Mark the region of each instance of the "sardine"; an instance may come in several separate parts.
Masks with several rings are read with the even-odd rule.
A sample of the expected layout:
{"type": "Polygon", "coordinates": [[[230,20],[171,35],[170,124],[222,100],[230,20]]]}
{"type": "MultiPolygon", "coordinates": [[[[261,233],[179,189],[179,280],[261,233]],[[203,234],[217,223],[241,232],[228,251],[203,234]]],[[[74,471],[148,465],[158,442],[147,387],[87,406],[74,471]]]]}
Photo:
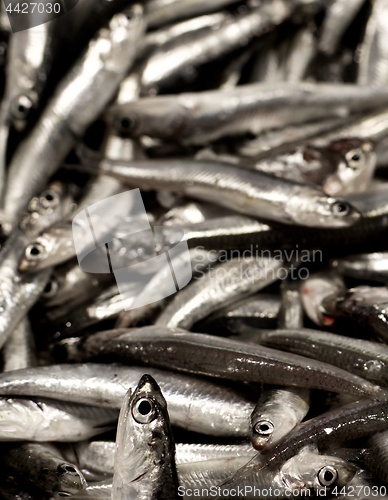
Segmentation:
{"type": "Polygon", "coordinates": [[[388,340],[387,317],[388,289],[384,287],[359,286],[349,290],[343,298],[337,302],[338,309],[343,313],[353,318],[357,321],[368,326],[376,335],[386,342],[388,340]]]}
{"type": "Polygon", "coordinates": [[[376,0],[372,5],[372,11],[367,24],[364,39],[362,45],[359,61],[359,67],[358,82],[360,85],[379,86],[385,86],[388,81],[388,66],[386,62],[387,52],[387,42],[388,30],[386,20],[388,12],[388,6],[386,0],[376,0]]]}
{"type": "Polygon", "coordinates": [[[276,0],[268,4],[264,3],[245,13],[225,19],[217,29],[204,30],[198,33],[194,39],[192,37],[186,44],[183,40],[169,50],[163,47],[150,56],[142,70],[141,80],[142,84],[142,91],[144,95],[157,93],[159,89],[163,89],[190,83],[196,76],[201,66],[214,62],[222,56],[226,57],[234,51],[244,49],[252,40],[274,28],[290,16],[292,10],[290,4],[281,0],[276,0]]]}
{"type": "Polygon", "coordinates": [[[175,445],[170,424],[166,401],[156,381],[150,375],[143,375],[134,391],[129,390],[124,399],[120,413],[117,431],[112,492],[112,498],[119,500],[129,500],[133,498],[144,499],[156,498],[160,499],[171,500],[178,497],[178,479],[175,461],[175,445]]]}
{"type": "MultiPolygon", "coordinates": [[[[139,379],[144,373],[144,369],[110,364],[74,364],[72,365],[51,365],[0,374],[0,393],[4,395],[45,397],[69,402],[120,409],[124,395],[129,387],[135,387],[139,379]]],[[[244,437],[248,436],[248,421],[254,405],[240,393],[217,383],[202,379],[154,369],[147,368],[147,372],[157,379],[169,407],[169,413],[172,424],[191,430],[211,435],[244,437]]]]}
{"type": "MultiPolygon", "coordinates": [[[[84,440],[103,433],[115,427],[118,415],[116,410],[83,405],[37,398],[32,399],[10,398],[0,398],[0,441],[47,441],[70,442],[84,440]]],[[[20,371],[7,373],[22,373],[20,371]]]]}
{"type": "MultiPolygon", "coordinates": [[[[112,441],[103,441],[97,440],[95,441],[78,443],[73,446],[74,450],[66,450],[65,455],[70,460],[76,460],[78,466],[85,475],[91,474],[95,477],[101,478],[105,476],[113,476],[114,466],[115,443],[112,441]]],[[[176,463],[178,464],[198,462],[217,459],[227,458],[244,457],[257,454],[249,442],[244,442],[237,444],[208,444],[186,443],[176,443],[176,463]]]]}
{"type": "Polygon", "coordinates": [[[319,326],[330,326],[334,324],[336,313],[336,300],[345,293],[345,285],[341,277],[335,272],[322,272],[310,275],[301,285],[301,297],[304,309],[307,315],[313,322],[319,326]]]}
{"type": "Polygon", "coordinates": [[[27,317],[23,317],[17,326],[13,330],[5,344],[2,351],[3,363],[3,372],[21,369],[36,366],[37,363],[35,351],[35,343],[29,320],[27,317]]]}
{"type": "MultiPolygon", "coordinates": [[[[19,32],[11,33],[7,55],[6,80],[5,92],[0,107],[0,195],[2,204],[5,192],[5,171],[7,164],[7,149],[10,126],[14,127],[19,131],[23,131],[31,117],[31,113],[41,104],[42,95],[47,88],[58,46],[58,20],[52,20],[19,32]]],[[[33,24],[34,15],[29,11],[27,15],[33,24]]],[[[41,16],[47,19],[51,18],[45,11],[41,16]]]]}
{"type": "Polygon", "coordinates": [[[349,26],[353,21],[358,12],[361,8],[364,2],[363,0],[356,0],[350,3],[345,0],[333,0],[326,10],[324,19],[319,39],[319,49],[327,55],[331,55],[335,53],[339,47],[340,42],[342,37],[349,26]]]}
{"type": "MultiPolygon", "coordinates": [[[[259,492],[259,498],[266,498],[273,495],[265,494],[270,491],[277,497],[295,497],[297,491],[306,496],[316,493],[320,490],[328,493],[336,487],[342,487],[348,483],[355,474],[356,468],[342,459],[326,455],[320,455],[314,447],[306,446],[280,466],[276,466],[261,470],[241,487],[242,491],[246,492],[248,498],[255,498],[253,491],[259,492]]],[[[218,492],[221,498],[228,497],[229,487],[223,489],[223,483],[228,484],[227,480],[242,461],[242,457],[233,459],[215,460],[181,465],[178,470],[183,492],[185,487],[190,493],[194,490],[201,491],[201,488],[212,488],[218,492]]]]}
{"type": "Polygon", "coordinates": [[[388,253],[384,252],[374,252],[370,253],[351,255],[336,259],[332,262],[332,266],[341,274],[345,276],[361,280],[368,280],[385,283],[388,282],[388,253]]]}
{"type": "MultiPolygon", "coordinates": [[[[165,160],[132,162],[127,164],[105,160],[98,165],[97,171],[101,174],[108,175],[145,190],[162,190],[174,191],[206,201],[213,201],[219,205],[247,215],[288,224],[318,227],[344,227],[354,224],[361,216],[347,201],[327,196],[317,188],[277,178],[267,174],[224,163],[193,160],[165,160]],[[227,184],[221,179],[228,179],[227,184]]],[[[88,167],[92,172],[94,167],[88,167]]]]}
{"type": "Polygon", "coordinates": [[[235,484],[249,479],[252,475],[259,474],[261,470],[284,462],[293,456],[306,445],[313,444],[321,448],[355,439],[369,436],[377,432],[387,429],[388,425],[386,415],[388,408],[388,400],[379,401],[362,400],[341,406],[314,418],[310,419],[299,425],[295,431],[291,433],[283,440],[270,450],[265,455],[259,454],[235,474],[228,484],[235,484]]]}
{"type": "Polygon", "coordinates": [[[310,397],[310,391],[305,389],[296,388],[284,389],[270,389],[268,388],[263,391],[257,404],[251,416],[251,442],[255,449],[260,450],[265,450],[273,446],[280,441],[300,423],[306,415],[309,409],[310,397]]]}
{"type": "Polygon", "coordinates": [[[240,330],[240,325],[245,324],[259,328],[266,328],[275,327],[280,313],[280,300],[276,295],[268,294],[263,292],[235,303],[230,306],[220,309],[205,319],[201,325],[201,330],[222,333],[226,330],[233,333],[238,333],[240,330]]]}
{"type": "Polygon", "coordinates": [[[121,81],[129,69],[135,57],[137,41],[145,30],[141,7],[137,5],[121,13],[115,15],[107,26],[101,29],[89,44],[88,48],[62,82],[28,138],[21,144],[11,162],[4,204],[4,218],[12,225],[16,223],[26,206],[26,201],[36,194],[55,171],[74,143],[74,139],[81,136],[115,94],[121,81]],[[34,164],[38,167],[31,173],[30,164],[34,164]]]}
{"type": "Polygon", "coordinates": [[[242,341],[203,334],[199,334],[155,326],[151,326],[136,329],[102,332],[88,338],[79,346],[87,358],[109,360],[124,362],[141,362],[151,366],[173,369],[180,371],[232,380],[319,389],[369,397],[382,397],[385,393],[383,389],[345,371],[320,362],[311,363],[310,359],[295,355],[285,355],[280,351],[251,344],[242,341]]]}
{"type": "Polygon", "coordinates": [[[332,364],[380,385],[388,386],[388,346],[375,342],[368,341],[322,331],[305,329],[262,331],[257,335],[257,340],[264,345],[286,351],[305,356],[332,364]]]}
{"type": "Polygon", "coordinates": [[[85,479],[77,466],[64,460],[55,448],[49,445],[37,443],[29,443],[19,444],[1,444],[1,456],[0,460],[4,469],[21,483],[27,483],[43,492],[52,493],[57,493],[62,496],[69,496],[73,493],[86,488],[87,484],[85,479]]]}
{"type": "Polygon", "coordinates": [[[388,485],[387,463],[388,459],[388,432],[386,431],[373,435],[368,441],[368,448],[366,453],[364,457],[367,465],[369,469],[373,472],[374,477],[375,477],[384,484],[388,485]]]}
{"type": "Polygon", "coordinates": [[[194,93],[182,93],[178,95],[149,97],[124,105],[115,105],[108,110],[107,117],[121,132],[137,136],[145,135],[169,141],[179,141],[185,144],[205,144],[220,138],[247,133],[257,135],[266,130],[304,123],[313,120],[341,117],[387,105],[388,93],[383,89],[374,89],[353,85],[300,82],[292,84],[258,84],[242,85],[234,89],[220,91],[216,90],[194,93]]]}
{"type": "Polygon", "coordinates": [[[218,309],[254,293],[264,288],[279,279],[278,271],[283,268],[284,264],[280,259],[264,257],[260,259],[250,257],[242,260],[236,259],[226,261],[211,269],[178,293],[157,319],[155,325],[177,328],[190,329],[197,321],[201,320],[218,309]]]}

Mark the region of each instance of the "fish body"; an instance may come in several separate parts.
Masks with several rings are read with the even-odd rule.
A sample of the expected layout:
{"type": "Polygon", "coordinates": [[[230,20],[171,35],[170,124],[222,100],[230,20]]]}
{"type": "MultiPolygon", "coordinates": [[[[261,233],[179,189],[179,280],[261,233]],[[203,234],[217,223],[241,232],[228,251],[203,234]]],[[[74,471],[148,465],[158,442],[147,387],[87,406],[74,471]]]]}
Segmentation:
{"type": "MultiPolygon", "coordinates": [[[[54,365],[33,368],[0,374],[0,391],[3,395],[28,396],[37,396],[81,404],[120,409],[124,395],[129,387],[135,387],[145,370],[141,368],[132,368],[111,364],[88,364],[54,365]]],[[[204,379],[174,374],[164,371],[147,368],[147,372],[157,379],[169,406],[169,412],[172,424],[188,429],[211,435],[247,436],[249,416],[254,406],[251,401],[237,391],[204,379]]]]}
{"type": "Polygon", "coordinates": [[[228,338],[194,333],[157,326],[151,326],[131,330],[103,332],[87,338],[81,347],[86,353],[85,357],[98,358],[126,362],[140,361],[150,366],[170,368],[180,371],[233,380],[291,386],[320,389],[329,391],[333,390],[354,395],[380,397],[385,394],[379,387],[349,373],[324,363],[313,363],[303,356],[285,355],[279,351],[228,338]]]}
{"type": "Polygon", "coordinates": [[[345,200],[330,197],[314,186],[300,184],[286,179],[281,180],[266,173],[231,165],[227,163],[191,160],[149,161],[132,162],[127,164],[105,160],[98,165],[99,173],[112,176],[122,181],[146,190],[174,191],[206,201],[213,201],[222,206],[250,216],[279,222],[285,224],[296,224],[317,227],[345,227],[353,224],[360,218],[360,214],[345,200]],[[215,197],[216,192],[219,196],[215,197]]]}

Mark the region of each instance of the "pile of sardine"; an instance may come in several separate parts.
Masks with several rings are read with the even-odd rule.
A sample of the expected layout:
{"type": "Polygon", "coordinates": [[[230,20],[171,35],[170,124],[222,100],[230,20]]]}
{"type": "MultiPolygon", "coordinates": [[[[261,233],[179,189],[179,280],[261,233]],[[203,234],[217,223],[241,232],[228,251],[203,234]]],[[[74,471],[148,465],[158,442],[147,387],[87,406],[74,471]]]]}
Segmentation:
{"type": "Polygon", "coordinates": [[[385,499],[388,486],[388,12],[388,0],[152,0],[136,3],[126,0],[81,0],[63,15],[37,20],[33,4],[42,17],[48,3],[1,2],[0,29],[0,233],[0,499],[56,499],[171,500],[181,498],[274,498],[385,499]],[[30,28],[15,29],[20,15],[30,28]]]}

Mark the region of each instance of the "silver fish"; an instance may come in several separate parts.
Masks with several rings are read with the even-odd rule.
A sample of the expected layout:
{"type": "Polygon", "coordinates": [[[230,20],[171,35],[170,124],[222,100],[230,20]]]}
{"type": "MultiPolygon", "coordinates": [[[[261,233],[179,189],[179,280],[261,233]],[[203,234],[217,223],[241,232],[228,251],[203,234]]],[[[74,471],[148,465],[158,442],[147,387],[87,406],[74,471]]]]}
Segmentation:
{"type": "Polygon", "coordinates": [[[388,281],[388,253],[384,252],[375,252],[371,253],[351,255],[341,258],[336,259],[332,262],[332,266],[341,274],[345,276],[363,280],[368,280],[385,283],[388,281]]]}
{"type": "Polygon", "coordinates": [[[343,313],[352,317],[363,324],[367,324],[371,330],[375,332],[380,338],[386,342],[388,340],[387,317],[388,289],[385,287],[379,287],[359,286],[349,290],[346,294],[345,297],[338,301],[337,305],[339,310],[343,313]]]}
{"type": "Polygon", "coordinates": [[[345,285],[341,277],[335,272],[323,272],[312,274],[302,283],[300,292],[304,309],[308,317],[316,324],[320,326],[332,326],[335,320],[336,308],[336,300],[344,294],[345,290],[345,285]]]}
{"type": "Polygon", "coordinates": [[[1,461],[2,465],[8,473],[13,475],[21,483],[28,483],[42,492],[53,493],[57,493],[62,496],[69,496],[73,493],[86,488],[87,484],[85,479],[77,466],[64,460],[59,453],[54,447],[47,444],[33,443],[3,445],[1,447],[1,461]]]}
{"type": "Polygon", "coordinates": [[[309,409],[310,397],[310,391],[305,389],[295,388],[289,389],[265,389],[262,393],[258,402],[251,416],[251,442],[255,449],[260,450],[264,450],[270,448],[278,442],[301,422],[306,415],[309,409]]]}
{"type": "MultiPolygon", "coordinates": [[[[148,32],[143,39],[141,46],[141,52],[140,59],[150,54],[158,48],[165,45],[169,46],[172,40],[177,43],[179,39],[185,40],[188,34],[191,35],[199,31],[210,28],[214,29],[219,27],[224,20],[227,14],[222,12],[213,13],[202,15],[164,27],[154,31],[148,32]]],[[[150,16],[148,16],[148,24],[150,21],[150,16]]]]}
{"type": "Polygon", "coordinates": [[[379,398],[385,395],[385,391],[379,387],[369,383],[360,377],[356,377],[345,371],[320,362],[311,363],[309,359],[301,356],[291,355],[285,356],[278,350],[266,348],[242,341],[158,326],[149,326],[136,329],[101,332],[87,338],[80,347],[86,359],[101,358],[105,360],[114,360],[128,363],[141,361],[149,366],[154,366],[213,377],[218,377],[231,380],[320,389],[328,391],[336,391],[353,395],[379,398]]]}
{"type": "Polygon", "coordinates": [[[328,332],[299,328],[261,332],[257,336],[258,342],[271,347],[306,356],[332,364],[380,385],[388,386],[388,346],[383,344],[366,340],[353,338],[328,332]]]}
{"type": "MultiPolygon", "coordinates": [[[[135,387],[139,379],[144,373],[144,369],[110,364],[75,364],[71,365],[50,365],[0,374],[0,394],[7,395],[30,396],[32,395],[81,404],[120,409],[124,395],[129,387],[135,387]]],[[[169,406],[169,412],[172,424],[191,430],[211,435],[244,437],[248,436],[248,421],[254,405],[245,397],[237,391],[228,388],[215,382],[189,376],[174,374],[170,372],[148,368],[147,372],[157,379],[169,406]]]]}
{"type": "Polygon", "coordinates": [[[309,25],[298,31],[292,39],[289,48],[289,52],[284,66],[285,80],[289,82],[296,82],[305,80],[311,63],[316,55],[317,49],[317,43],[315,33],[315,26],[309,25]]]}
{"type": "Polygon", "coordinates": [[[262,292],[237,302],[227,307],[220,309],[205,319],[203,325],[204,331],[210,331],[215,332],[220,331],[224,333],[225,329],[233,333],[239,333],[242,324],[246,324],[258,328],[266,328],[275,327],[280,313],[280,299],[275,295],[262,292]]]}
{"type": "Polygon", "coordinates": [[[27,317],[23,317],[18,325],[14,329],[10,335],[3,348],[2,354],[3,360],[3,372],[15,370],[36,366],[37,363],[35,351],[35,344],[33,334],[31,330],[30,322],[27,317]]]}
{"type": "Polygon", "coordinates": [[[238,484],[251,478],[267,467],[271,467],[283,463],[294,455],[305,446],[312,444],[320,448],[368,436],[380,431],[387,429],[388,425],[386,415],[388,404],[387,400],[371,402],[370,400],[360,400],[346,405],[342,405],[330,411],[310,419],[299,425],[296,429],[264,455],[258,454],[251,461],[238,471],[228,484],[238,484]]]}
{"type": "MultiPolygon", "coordinates": [[[[336,486],[341,488],[348,483],[354,475],[356,468],[344,460],[328,455],[320,455],[314,447],[306,446],[280,466],[271,467],[260,471],[248,481],[241,484],[242,490],[250,499],[258,495],[253,493],[255,486],[259,492],[259,498],[267,498],[266,492],[271,492],[280,497],[292,497],[297,495],[296,491],[307,496],[312,493],[321,490],[328,492],[336,486]]],[[[224,498],[228,496],[229,485],[224,491],[223,484],[228,484],[228,479],[242,462],[242,458],[212,460],[190,464],[182,464],[178,470],[183,494],[186,488],[188,495],[194,491],[201,491],[201,488],[213,488],[224,498]]]]}
{"type": "MultiPolygon", "coordinates": [[[[58,23],[55,19],[35,27],[12,33],[7,54],[6,81],[6,86],[0,109],[0,196],[2,204],[5,191],[5,170],[7,163],[7,147],[10,127],[13,126],[21,132],[26,127],[32,111],[39,106],[43,93],[47,86],[58,46],[58,38],[55,34],[58,28],[58,23]]],[[[26,14],[33,23],[34,16],[30,11],[26,14]]],[[[43,18],[50,19],[48,13],[42,13],[43,18]]]]}
{"type": "Polygon", "coordinates": [[[137,136],[147,135],[151,137],[182,142],[184,144],[205,144],[220,138],[247,133],[258,135],[265,130],[284,127],[288,125],[305,123],[311,120],[345,117],[349,114],[370,110],[386,105],[388,101],[388,91],[379,88],[373,89],[349,84],[345,85],[320,83],[298,82],[299,83],[277,84],[259,83],[239,86],[234,89],[209,91],[194,93],[183,93],[171,96],[146,97],[132,103],[112,106],[107,113],[107,120],[112,121],[121,132],[137,136]]]}
{"type": "Polygon", "coordinates": [[[256,259],[251,257],[243,260],[235,259],[224,262],[202,274],[201,278],[192,282],[184,289],[179,292],[158,318],[155,324],[159,326],[166,326],[172,328],[183,328],[188,329],[198,321],[220,308],[256,292],[279,279],[277,273],[284,265],[281,260],[268,258],[256,259]]]}
{"type": "MultiPolygon", "coordinates": [[[[31,399],[11,398],[0,398],[0,414],[1,418],[0,431],[0,441],[53,441],[72,442],[87,439],[114,428],[118,415],[116,410],[95,407],[77,404],[66,403],[38,398],[31,399]]],[[[15,373],[22,372],[18,369],[15,373]]]]}
{"type": "Polygon", "coordinates": [[[227,17],[217,29],[210,29],[197,32],[196,38],[192,37],[186,43],[182,40],[169,50],[163,47],[150,56],[142,71],[142,94],[154,94],[161,88],[170,88],[183,82],[187,84],[196,76],[200,67],[205,64],[215,61],[222,56],[226,56],[237,49],[241,49],[249,44],[253,38],[257,37],[283,22],[291,13],[290,4],[281,0],[276,0],[268,4],[264,3],[252,10],[234,17],[227,17]]]}
{"type": "Polygon", "coordinates": [[[126,395],[123,402],[117,430],[112,491],[112,497],[118,500],[145,499],[156,498],[160,499],[171,500],[178,497],[178,480],[175,459],[175,446],[167,410],[167,404],[159,387],[155,380],[150,375],[143,375],[134,391],[129,391],[126,395]]]}
{"type": "MultiPolygon", "coordinates": [[[[94,477],[102,478],[108,476],[113,476],[114,466],[115,443],[110,441],[97,441],[77,443],[70,449],[65,450],[65,457],[69,460],[75,461],[86,477],[91,474],[94,477]]],[[[186,443],[176,443],[176,463],[178,464],[198,462],[216,459],[254,456],[256,452],[249,442],[234,444],[208,444],[186,443]]]]}
{"type": "MultiPolygon", "coordinates": [[[[231,208],[238,212],[255,217],[287,224],[297,224],[316,227],[342,227],[354,224],[360,217],[359,213],[346,201],[328,196],[316,187],[292,182],[285,179],[281,180],[268,174],[225,163],[193,160],[165,160],[132,162],[127,164],[105,160],[99,164],[97,169],[99,173],[112,176],[122,181],[146,190],[152,189],[174,191],[206,201],[212,201],[224,207],[231,208]],[[228,177],[228,183],[220,181],[228,177]]],[[[93,171],[93,167],[79,167],[89,169],[93,171]]]]}
{"type": "Polygon", "coordinates": [[[30,135],[17,150],[10,166],[4,203],[4,218],[12,225],[16,223],[26,206],[26,201],[35,194],[55,171],[74,143],[74,138],[81,136],[115,94],[121,81],[129,69],[135,57],[137,41],[143,32],[144,24],[141,7],[137,5],[121,13],[115,15],[107,26],[101,29],[89,44],[88,48],[61,83],[30,135]],[[31,173],[30,166],[32,161],[38,167],[31,173]]]}
{"type": "Polygon", "coordinates": [[[331,55],[335,53],[339,47],[340,41],[346,30],[352,22],[364,3],[363,0],[356,0],[350,3],[345,0],[333,0],[326,10],[324,19],[319,39],[319,49],[326,54],[331,55]]]}
{"type": "Polygon", "coordinates": [[[384,0],[376,0],[372,5],[372,11],[367,23],[364,40],[363,40],[359,62],[359,67],[358,82],[360,85],[383,86],[387,84],[388,80],[388,65],[386,64],[387,50],[387,42],[388,30],[386,20],[388,9],[388,3],[384,0]]]}
{"type": "MultiPolygon", "coordinates": [[[[276,492],[276,496],[288,498],[292,496],[292,492],[303,491],[306,496],[318,490],[329,491],[336,487],[343,487],[351,480],[357,470],[354,466],[339,458],[327,455],[321,455],[312,447],[305,447],[300,452],[280,466],[260,471],[251,481],[243,485],[243,490],[248,499],[258,495],[253,495],[254,487],[265,492],[271,491],[276,492]]],[[[199,462],[180,464],[177,469],[180,482],[178,489],[179,496],[186,498],[194,496],[200,496],[201,491],[210,491],[219,498],[229,498],[229,489],[224,489],[220,483],[224,483],[248,457],[229,458],[208,460],[199,462]]],[[[85,491],[94,498],[110,498],[109,494],[112,488],[112,482],[108,480],[97,485],[95,490],[92,485],[85,491]]],[[[74,498],[85,498],[82,494],[74,498]]],[[[265,493],[261,498],[268,498],[265,493]]]]}

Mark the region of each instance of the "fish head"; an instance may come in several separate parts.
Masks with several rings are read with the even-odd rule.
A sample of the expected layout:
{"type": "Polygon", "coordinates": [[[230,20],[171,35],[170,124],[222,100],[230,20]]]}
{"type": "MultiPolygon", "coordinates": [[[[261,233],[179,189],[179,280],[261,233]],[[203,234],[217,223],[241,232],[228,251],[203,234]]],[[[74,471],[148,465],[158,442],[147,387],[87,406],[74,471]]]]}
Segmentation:
{"type": "Polygon", "coordinates": [[[368,188],[373,177],[376,165],[377,158],[374,145],[371,141],[356,139],[341,139],[331,144],[330,147],[338,156],[338,164],[335,172],[326,178],[323,188],[326,193],[332,196],[339,194],[344,194],[356,192],[361,192],[368,188]]]}
{"type": "Polygon", "coordinates": [[[133,137],[145,135],[152,137],[169,140],[173,139],[182,135],[188,126],[190,120],[188,111],[176,101],[160,96],[158,98],[144,97],[141,101],[137,102],[129,103],[125,105],[115,105],[108,111],[107,115],[108,121],[111,121],[113,128],[123,135],[133,137]]]}
{"type": "Polygon", "coordinates": [[[80,490],[87,488],[87,483],[84,477],[78,468],[74,465],[70,463],[64,463],[58,465],[57,470],[58,477],[57,480],[57,484],[55,488],[55,492],[60,496],[66,496],[69,494],[75,493],[80,490]]]}
{"type": "Polygon", "coordinates": [[[43,235],[30,242],[26,247],[24,251],[24,254],[19,264],[19,270],[22,272],[39,270],[40,264],[46,260],[50,254],[53,248],[54,242],[51,238],[48,238],[44,235],[43,235]]]}
{"type": "Polygon", "coordinates": [[[11,122],[17,131],[22,132],[26,126],[31,113],[37,106],[38,102],[38,95],[33,92],[25,92],[14,97],[10,103],[9,113],[11,122]]]}
{"type": "Polygon", "coordinates": [[[170,469],[176,476],[175,463],[175,447],[172,435],[166,402],[156,381],[150,375],[144,375],[133,393],[128,392],[124,400],[120,414],[116,440],[115,469],[115,483],[127,484],[139,480],[143,477],[148,477],[150,481],[158,481],[163,475],[166,479],[169,475],[162,472],[170,469]]]}
{"type": "Polygon", "coordinates": [[[315,188],[305,186],[300,191],[300,196],[297,194],[289,198],[286,209],[287,215],[295,224],[311,227],[332,228],[348,227],[354,224],[360,219],[361,215],[359,211],[349,202],[345,200],[337,198],[329,197],[325,193],[319,194],[315,188]]]}
{"type": "Polygon", "coordinates": [[[263,409],[264,411],[257,414],[253,413],[251,419],[251,434],[250,438],[253,446],[256,450],[261,451],[270,447],[281,440],[283,436],[289,432],[298,422],[293,411],[289,411],[283,404],[272,403],[270,407],[271,416],[265,413],[266,405],[264,404],[263,409]]]}
{"type": "Polygon", "coordinates": [[[356,472],[356,467],[342,459],[325,455],[320,455],[315,447],[311,446],[306,446],[296,455],[283,464],[281,471],[282,478],[288,488],[299,489],[311,489],[318,490],[324,488],[329,490],[335,487],[343,487],[351,480],[356,472]]]}
{"type": "Polygon", "coordinates": [[[167,404],[156,381],[150,375],[144,375],[140,381],[132,397],[130,404],[133,428],[134,433],[139,441],[146,444],[152,451],[154,455],[154,462],[163,460],[163,455],[165,451],[166,440],[171,436],[171,431],[169,428],[169,418],[167,410],[167,404]]]}
{"type": "Polygon", "coordinates": [[[303,282],[301,286],[301,298],[304,309],[308,317],[316,324],[320,326],[331,326],[334,322],[334,317],[336,313],[336,304],[337,298],[341,296],[345,291],[345,286],[340,276],[335,273],[316,273],[303,282]]]}
{"type": "Polygon", "coordinates": [[[38,195],[32,198],[28,207],[28,213],[20,220],[20,228],[27,234],[35,234],[39,233],[41,229],[50,225],[56,221],[63,213],[65,195],[67,194],[65,187],[61,182],[54,182],[38,195]]]}
{"type": "Polygon", "coordinates": [[[69,246],[74,244],[70,235],[69,238],[69,230],[71,235],[71,229],[65,224],[55,224],[27,244],[19,263],[19,272],[34,272],[46,269],[55,265],[57,261],[62,262],[61,258],[62,252],[66,254],[69,246]]]}

